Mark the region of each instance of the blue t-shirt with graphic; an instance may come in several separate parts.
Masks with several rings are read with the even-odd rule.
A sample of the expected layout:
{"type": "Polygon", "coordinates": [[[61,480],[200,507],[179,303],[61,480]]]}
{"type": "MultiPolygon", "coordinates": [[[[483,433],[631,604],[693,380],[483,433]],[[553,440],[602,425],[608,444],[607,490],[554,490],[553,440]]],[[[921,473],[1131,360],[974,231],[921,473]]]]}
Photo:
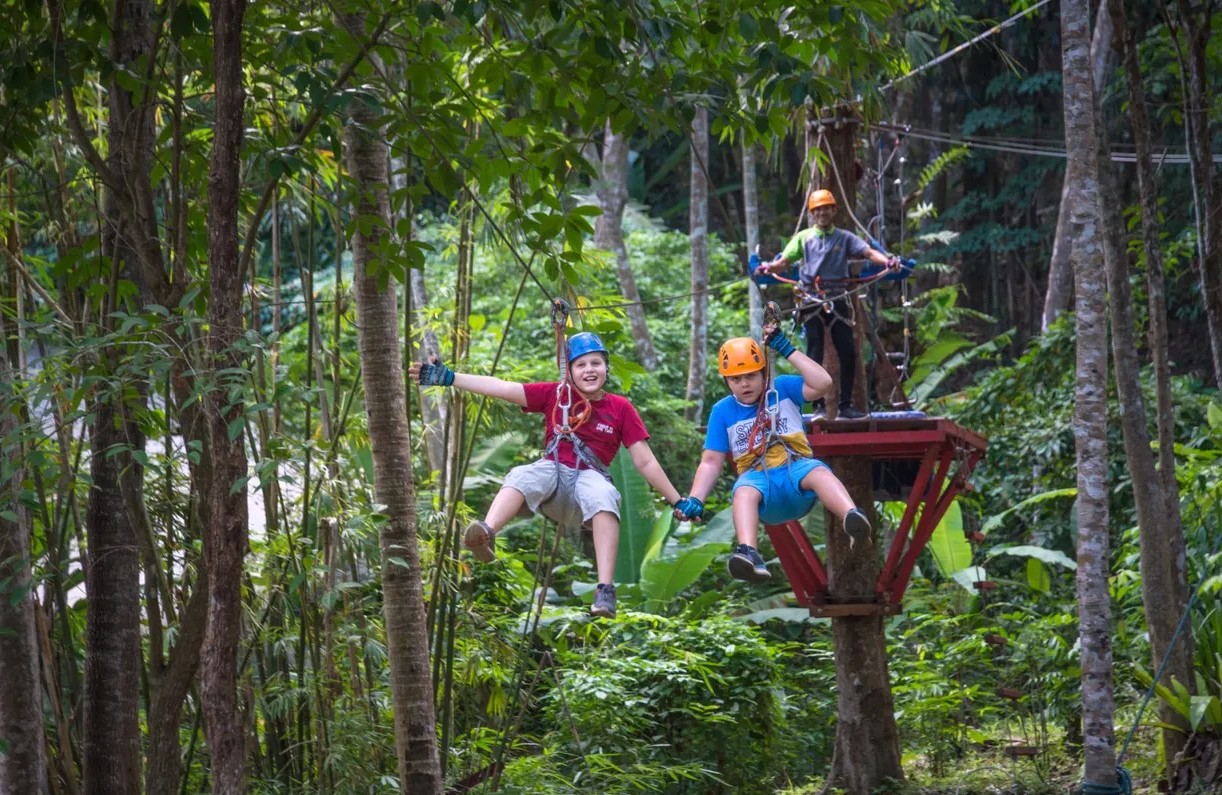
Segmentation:
{"type": "MultiPolygon", "coordinates": [[[[741,474],[755,464],[758,456],[750,452],[750,436],[758,411],[757,405],[743,405],[732,394],[715,403],[711,410],[706,431],[705,448],[716,452],[729,453],[734,457],[737,472],[741,474]]],[[[801,413],[804,379],[796,375],[780,375],[774,383],[779,402],[776,431],[793,452],[803,457],[814,457],[805,433],[801,413]]],[[[778,441],[768,448],[764,467],[782,466],[786,461],[786,452],[778,441]]]]}

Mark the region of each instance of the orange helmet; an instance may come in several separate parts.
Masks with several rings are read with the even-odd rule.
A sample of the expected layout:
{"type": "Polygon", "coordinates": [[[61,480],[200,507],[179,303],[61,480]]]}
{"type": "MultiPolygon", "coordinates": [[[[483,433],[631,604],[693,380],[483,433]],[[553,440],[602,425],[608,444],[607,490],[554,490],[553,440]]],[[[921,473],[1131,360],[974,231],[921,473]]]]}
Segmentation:
{"type": "Polygon", "coordinates": [[[747,374],[764,369],[766,362],[763,352],[754,339],[748,338],[735,338],[729,340],[722,345],[718,354],[719,372],[721,376],[734,376],[747,374]]]}
{"type": "Polygon", "coordinates": [[[837,203],[835,198],[829,190],[823,189],[812,191],[808,198],[808,210],[812,211],[820,207],[827,206],[835,207],[837,203]]]}

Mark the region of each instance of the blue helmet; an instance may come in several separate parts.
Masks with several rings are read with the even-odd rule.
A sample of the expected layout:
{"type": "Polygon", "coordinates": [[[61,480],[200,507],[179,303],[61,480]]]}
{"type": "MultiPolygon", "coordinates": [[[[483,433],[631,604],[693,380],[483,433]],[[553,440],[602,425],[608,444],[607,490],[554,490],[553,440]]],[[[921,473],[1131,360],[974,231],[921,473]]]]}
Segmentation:
{"type": "Polygon", "coordinates": [[[597,334],[590,332],[579,332],[568,339],[567,348],[568,359],[570,363],[584,355],[591,353],[603,353],[605,358],[609,358],[609,351],[597,334]]]}

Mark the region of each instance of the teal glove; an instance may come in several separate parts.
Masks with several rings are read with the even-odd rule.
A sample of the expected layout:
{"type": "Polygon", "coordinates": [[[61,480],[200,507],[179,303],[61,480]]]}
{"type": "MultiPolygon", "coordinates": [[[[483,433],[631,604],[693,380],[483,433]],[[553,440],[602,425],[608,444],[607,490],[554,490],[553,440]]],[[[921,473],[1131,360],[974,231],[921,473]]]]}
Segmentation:
{"type": "Polygon", "coordinates": [[[779,328],[775,328],[766,339],[766,344],[784,358],[788,358],[791,354],[795,352],[796,347],[779,328]]]}
{"type": "Polygon", "coordinates": [[[702,501],[692,496],[688,496],[676,502],[674,506],[674,515],[677,520],[699,521],[703,516],[704,507],[702,501]]]}
{"type": "Polygon", "coordinates": [[[419,383],[423,386],[451,386],[454,381],[455,373],[440,361],[435,361],[421,364],[419,375],[419,383]]]}

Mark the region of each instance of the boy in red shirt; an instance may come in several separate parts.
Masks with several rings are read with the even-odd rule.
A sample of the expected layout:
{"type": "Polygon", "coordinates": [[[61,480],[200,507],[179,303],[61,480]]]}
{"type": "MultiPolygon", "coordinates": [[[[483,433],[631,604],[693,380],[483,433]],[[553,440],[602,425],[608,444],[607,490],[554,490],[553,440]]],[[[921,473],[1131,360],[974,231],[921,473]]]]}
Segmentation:
{"type": "Polygon", "coordinates": [[[546,453],[540,461],[512,468],[483,520],[474,520],[465,530],[464,543],[478,560],[489,562],[495,558],[495,536],[524,506],[567,527],[590,526],[593,535],[598,582],[590,614],[613,619],[617,611],[613,575],[618,545],[620,496],[606,471],[622,442],[639,472],[673,507],[687,507],[649,447],[647,429],[629,399],[605,392],[609,354],[601,339],[593,332],[581,332],[568,339],[569,387],[553,382],[521,384],[489,376],[455,373],[440,362],[412,363],[408,372],[423,386],[449,386],[515,403],[525,412],[545,415],[546,453]],[[561,433],[561,402],[570,403],[569,434],[561,433]],[[571,494],[558,493],[567,487],[571,494]]]}

